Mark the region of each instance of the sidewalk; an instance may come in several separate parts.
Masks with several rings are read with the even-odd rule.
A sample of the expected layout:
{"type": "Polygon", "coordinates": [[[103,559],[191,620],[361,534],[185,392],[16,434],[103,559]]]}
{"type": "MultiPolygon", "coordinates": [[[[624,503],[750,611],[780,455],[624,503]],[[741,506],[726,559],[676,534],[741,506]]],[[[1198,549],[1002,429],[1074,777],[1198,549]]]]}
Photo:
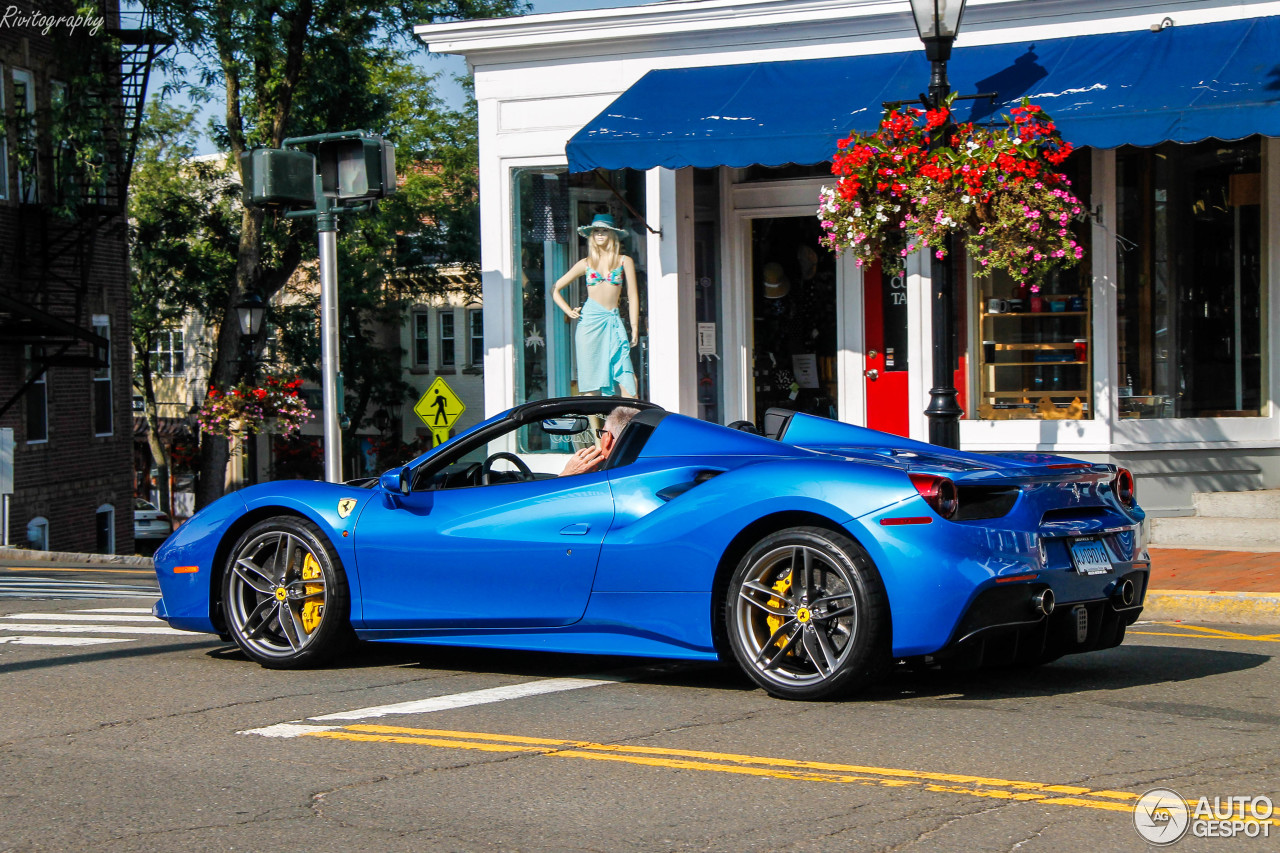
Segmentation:
{"type": "MultiPolygon", "coordinates": [[[[1149,548],[1152,560],[1152,574],[1142,619],[1160,621],[1184,621],[1280,625],[1280,552],[1261,552],[1160,548],[1149,548]]],[[[0,566],[45,565],[52,567],[125,567],[152,568],[150,557],[43,552],[0,547],[0,566]]]]}
{"type": "Polygon", "coordinates": [[[1280,625],[1280,552],[1238,551],[1150,547],[1152,573],[1142,619],[1147,620],[1217,622],[1280,625]]]}

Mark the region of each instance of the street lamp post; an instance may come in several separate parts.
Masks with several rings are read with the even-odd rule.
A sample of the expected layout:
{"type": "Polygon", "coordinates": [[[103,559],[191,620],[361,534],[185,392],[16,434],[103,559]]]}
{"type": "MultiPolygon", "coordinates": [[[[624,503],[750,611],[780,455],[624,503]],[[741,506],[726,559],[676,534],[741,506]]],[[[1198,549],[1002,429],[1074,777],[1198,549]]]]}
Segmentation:
{"type": "MultiPolygon", "coordinates": [[[[954,449],[959,449],[959,419],[963,413],[958,404],[954,378],[956,364],[955,341],[955,289],[953,275],[952,236],[948,233],[940,248],[945,256],[940,260],[935,252],[931,259],[933,357],[932,362],[933,386],[930,391],[930,401],[925,413],[929,420],[929,442],[954,449]]],[[[945,71],[966,0],[910,0],[916,26],[931,65],[931,77],[925,106],[934,109],[942,108],[951,91],[945,71]]],[[[950,119],[936,131],[930,147],[945,146],[951,124],[950,119]]]]}
{"type": "MultiPolygon", "coordinates": [[[[256,340],[261,330],[266,306],[261,296],[255,293],[249,293],[235,306],[241,337],[243,356],[242,368],[245,380],[251,384],[256,382],[257,376],[255,353],[256,340]]],[[[257,433],[251,431],[246,437],[247,460],[249,469],[249,480],[251,484],[257,482],[257,433]]]]}

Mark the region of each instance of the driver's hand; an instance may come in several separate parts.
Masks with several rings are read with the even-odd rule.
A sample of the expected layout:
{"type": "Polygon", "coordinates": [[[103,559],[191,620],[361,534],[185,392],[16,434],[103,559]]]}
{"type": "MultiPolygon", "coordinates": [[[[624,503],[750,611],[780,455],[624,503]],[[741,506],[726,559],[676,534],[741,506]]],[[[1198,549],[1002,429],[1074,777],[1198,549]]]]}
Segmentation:
{"type": "Polygon", "coordinates": [[[601,465],[605,458],[600,446],[592,445],[578,451],[570,458],[560,476],[568,476],[593,471],[601,465]]]}

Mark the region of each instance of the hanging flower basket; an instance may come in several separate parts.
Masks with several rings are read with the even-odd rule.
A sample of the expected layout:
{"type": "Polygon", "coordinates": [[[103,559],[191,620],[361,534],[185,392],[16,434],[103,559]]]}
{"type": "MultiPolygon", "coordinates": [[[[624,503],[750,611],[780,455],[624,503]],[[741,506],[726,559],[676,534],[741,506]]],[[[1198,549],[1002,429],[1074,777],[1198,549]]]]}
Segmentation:
{"type": "Polygon", "coordinates": [[[818,216],[824,229],[823,244],[835,251],[852,251],[858,264],[879,260],[887,271],[899,272],[910,252],[927,248],[945,258],[943,237],[954,232],[976,264],[977,276],[1005,269],[1016,283],[1034,290],[1053,269],[1076,264],[1084,252],[1071,235],[1071,220],[1082,213],[1082,204],[1072,193],[1069,180],[1057,170],[1073,149],[1043,110],[1025,100],[991,128],[967,123],[949,126],[951,101],[936,111],[906,107],[887,111],[878,129],[870,135],[854,134],[840,141],[832,163],[836,186],[822,188],[818,216]],[[930,139],[937,133],[946,134],[942,145],[930,150],[930,139]]]}
{"type": "Polygon", "coordinates": [[[201,428],[207,433],[228,437],[241,437],[253,432],[274,432],[288,437],[298,434],[304,422],[314,417],[297,390],[303,382],[297,377],[287,380],[268,374],[261,383],[252,385],[242,382],[225,390],[211,386],[196,416],[201,428]]]}

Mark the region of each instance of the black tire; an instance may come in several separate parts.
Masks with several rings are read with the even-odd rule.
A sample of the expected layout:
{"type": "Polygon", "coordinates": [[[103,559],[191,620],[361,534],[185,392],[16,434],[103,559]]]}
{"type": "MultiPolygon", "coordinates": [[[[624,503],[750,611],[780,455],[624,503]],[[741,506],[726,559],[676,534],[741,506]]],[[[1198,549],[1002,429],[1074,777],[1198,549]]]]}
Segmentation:
{"type": "Polygon", "coordinates": [[[869,685],[883,675],[890,662],[890,626],[887,599],[879,574],[865,550],[846,535],[818,527],[796,527],[770,534],[750,549],[740,562],[731,579],[724,603],[725,622],[736,662],[753,681],[773,695],[783,699],[814,700],[837,698],[869,685]]]}
{"type": "Polygon", "coordinates": [[[354,636],[349,622],[350,602],[349,590],[340,560],[321,530],[308,520],[292,516],[279,516],[259,521],[242,534],[231,551],[222,578],[222,600],[228,634],[247,655],[267,668],[283,669],[318,666],[328,662],[347,647],[354,636]]]}

